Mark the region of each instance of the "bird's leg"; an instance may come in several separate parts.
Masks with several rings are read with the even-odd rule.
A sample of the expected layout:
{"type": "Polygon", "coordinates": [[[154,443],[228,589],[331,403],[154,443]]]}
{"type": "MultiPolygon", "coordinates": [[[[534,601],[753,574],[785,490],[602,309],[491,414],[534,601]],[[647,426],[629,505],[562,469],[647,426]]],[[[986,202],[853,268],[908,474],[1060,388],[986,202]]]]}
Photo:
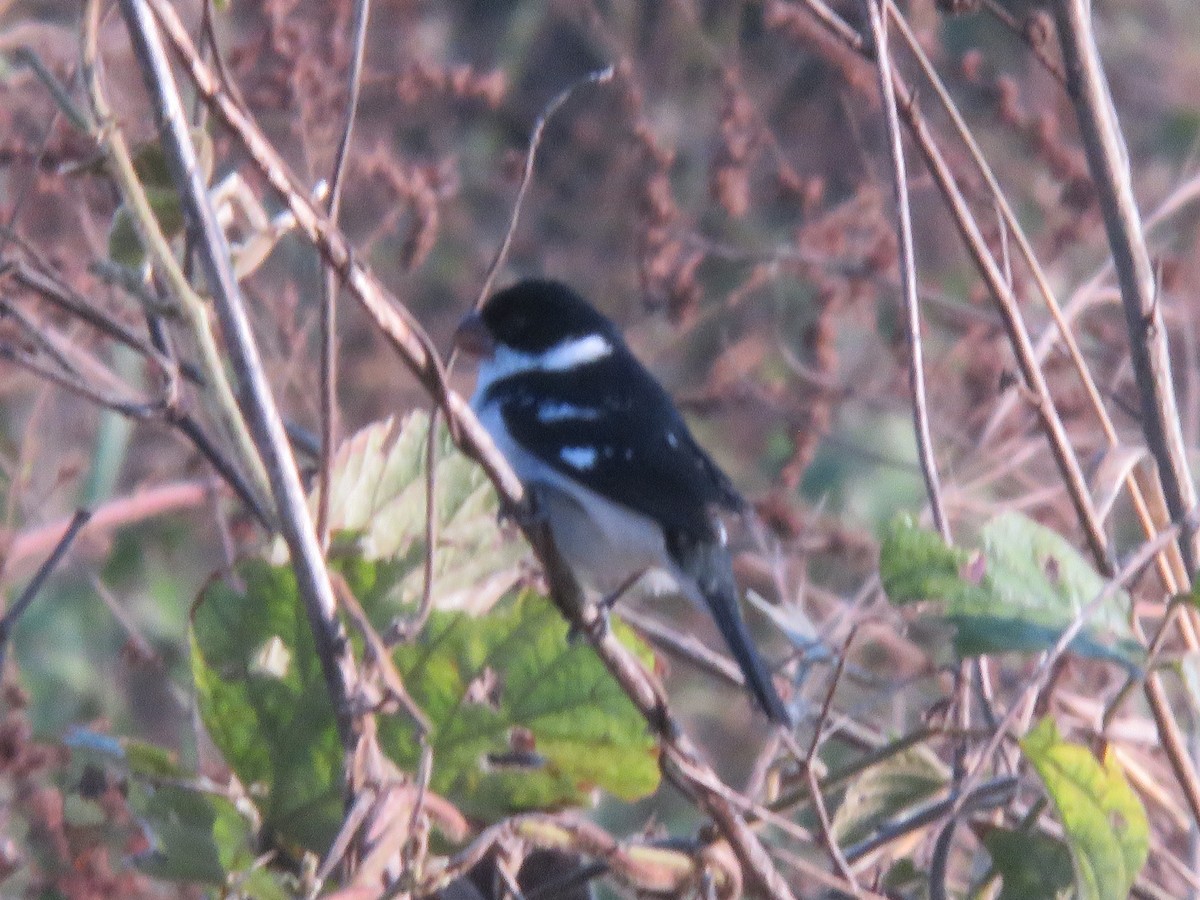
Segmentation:
{"type": "Polygon", "coordinates": [[[583,635],[588,635],[594,641],[598,641],[603,638],[609,627],[609,621],[606,608],[596,603],[586,610],[583,618],[571,621],[568,629],[567,640],[570,645],[575,645],[583,635]]]}
{"type": "Polygon", "coordinates": [[[612,611],[616,604],[626,592],[630,590],[635,583],[645,574],[647,570],[643,568],[635,571],[622,582],[619,585],[615,590],[605,595],[599,602],[600,609],[606,614],[612,611]]]}
{"type": "Polygon", "coordinates": [[[635,572],[624,580],[616,589],[589,606],[583,619],[572,622],[568,634],[568,642],[575,643],[583,633],[590,633],[594,639],[602,636],[609,626],[609,615],[616,603],[645,573],[644,569],[635,572]]]}
{"type": "Polygon", "coordinates": [[[500,498],[497,516],[499,523],[514,522],[523,532],[544,527],[547,523],[544,513],[539,502],[538,493],[535,486],[529,486],[526,491],[524,498],[518,503],[511,503],[503,497],[500,498]]]}

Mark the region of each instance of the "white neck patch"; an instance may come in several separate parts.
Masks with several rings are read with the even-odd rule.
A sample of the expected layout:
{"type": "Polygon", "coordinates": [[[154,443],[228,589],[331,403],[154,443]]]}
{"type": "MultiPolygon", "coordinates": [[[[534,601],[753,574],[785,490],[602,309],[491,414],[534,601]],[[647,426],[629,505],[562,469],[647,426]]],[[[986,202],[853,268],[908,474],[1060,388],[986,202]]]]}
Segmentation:
{"type": "Polygon", "coordinates": [[[584,337],[568,339],[533,357],[537,361],[536,368],[545,371],[563,371],[603,359],[612,353],[613,347],[607,339],[599,334],[592,334],[584,337]]]}
{"type": "Polygon", "coordinates": [[[604,359],[612,353],[614,348],[607,338],[599,334],[591,334],[586,336],[569,338],[538,353],[530,354],[520,352],[503,345],[497,345],[491,357],[483,360],[480,365],[476,392],[479,396],[490,385],[515,374],[527,372],[565,372],[604,359]]]}

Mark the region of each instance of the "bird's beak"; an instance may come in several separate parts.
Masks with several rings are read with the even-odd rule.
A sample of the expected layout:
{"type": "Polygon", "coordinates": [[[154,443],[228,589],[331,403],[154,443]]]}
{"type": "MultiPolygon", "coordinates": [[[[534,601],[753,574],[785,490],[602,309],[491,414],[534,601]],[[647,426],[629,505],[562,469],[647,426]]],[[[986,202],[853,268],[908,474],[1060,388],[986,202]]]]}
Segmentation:
{"type": "Polygon", "coordinates": [[[495,340],[486,326],[479,312],[470,312],[462,319],[456,330],[454,337],[454,346],[469,356],[479,358],[487,358],[492,356],[495,348],[495,340]]]}

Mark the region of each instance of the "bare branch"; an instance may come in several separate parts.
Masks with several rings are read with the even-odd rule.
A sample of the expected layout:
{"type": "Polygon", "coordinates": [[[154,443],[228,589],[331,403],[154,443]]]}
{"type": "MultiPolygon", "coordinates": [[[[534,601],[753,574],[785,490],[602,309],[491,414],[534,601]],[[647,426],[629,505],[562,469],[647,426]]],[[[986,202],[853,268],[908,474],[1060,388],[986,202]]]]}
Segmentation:
{"type": "MultiPolygon", "coordinates": [[[[337,355],[337,312],[338,280],[336,271],[328,265],[324,273],[320,323],[320,390],[321,450],[318,470],[316,530],[322,546],[328,545],[328,521],[334,447],[338,431],[337,386],[338,378],[337,355]]],[[[345,122],[329,181],[328,215],[330,222],[336,225],[339,219],[344,172],[358,107],[370,5],[370,0],[355,0],[353,24],[353,51],[349,71],[345,122]]]]}
{"type": "Polygon", "coordinates": [[[924,372],[920,309],[918,296],[907,171],[892,78],[890,52],[888,48],[886,20],[880,0],[864,0],[874,40],[877,69],[888,129],[888,146],[893,168],[893,187],[896,206],[896,224],[902,292],[906,314],[906,326],[909,349],[909,377],[918,454],[935,527],[947,544],[952,543],[952,536],[944,508],[936,460],[932,444],[924,372]]]}
{"type": "MultiPolygon", "coordinates": [[[[1147,444],[1158,465],[1160,479],[1173,522],[1181,523],[1196,504],[1196,492],[1189,468],[1174,391],[1167,335],[1155,278],[1133,190],[1128,155],[1094,37],[1091,19],[1091,4],[1085,0],[1058,0],[1055,6],[1059,36],[1066,72],[1067,94],[1073,102],[1105,226],[1121,292],[1130,342],[1131,359],[1141,400],[1141,422],[1147,444]]],[[[1180,534],[1180,544],[1187,572],[1195,572],[1197,561],[1196,534],[1189,525],[1180,534]]]]}
{"type": "MultiPolygon", "coordinates": [[[[261,496],[257,507],[270,509],[268,478],[225,372],[225,365],[211,329],[208,307],[191,286],[161,230],[144,188],[137,175],[127,143],[112,114],[102,88],[99,70],[98,38],[100,7],[98,0],[92,0],[87,7],[84,19],[84,76],[93,113],[99,124],[97,138],[105,152],[114,178],[130,213],[140,241],[160,274],[168,284],[199,352],[204,374],[204,390],[221,426],[261,496]]],[[[189,143],[188,151],[194,157],[194,151],[189,143]]]]}
{"type": "MultiPolygon", "coordinates": [[[[946,203],[963,243],[997,304],[1024,380],[1031,392],[1031,402],[1042,426],[1091,552],[1101,570],[1109,575],[1113,570],[1107,539],[1095,510],[1079,460],[1067,434],[1042,370],[1035,356],[1018,301],[989,248],[953,174],[918,106],[912,89],[893,71],[893,84],[899,113],[946,203]]],[[[861,37],[821,0],[803,0],[813,16],[853,49],[870,58],[861,37]]]]}
{"type": "Polygon", "coordinates": [[[17,622],[43,587],[46,581],[59,565],[81,530],[91,518],[91,511],[81,509],[75,513],[58,540],[52,552],[17,599],[0,620],[0,672],[2,672],[7,651],[8,641],[17,622]]]}

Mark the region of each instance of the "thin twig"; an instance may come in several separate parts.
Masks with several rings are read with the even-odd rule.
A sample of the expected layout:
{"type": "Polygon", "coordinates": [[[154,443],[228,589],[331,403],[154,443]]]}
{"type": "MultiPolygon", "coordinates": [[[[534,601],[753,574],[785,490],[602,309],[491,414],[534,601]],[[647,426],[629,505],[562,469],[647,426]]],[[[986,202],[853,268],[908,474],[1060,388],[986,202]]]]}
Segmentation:
{"type": "MultiPolygon", "coordinates": [[[[1179,526],[1172,526],[1152,540],[1145,543],[1117,574],[1106,582],[1102,590],[1079,609],[1072,621],[1059,637],[1055,644],[1045,656],[999,723],[974,769],[964,777],[960,796],[964,797],[983,768],[994,755],[1003,741],[1007,738],[1020,710],[1028,700],[1040,691],[1059,661],[1094,613],[1118,591],[1134,578],[1149,564],[1165,545],[1177,538],[1179,526]]],[[[1197,814],[1200,815],[1200,790],[1196,790],[1197,814]]],[[[1194,774],[1190,780],[1195,790],[1196,783],[1194,774]]]]}
{"type": "MultiPolygon", "coordinates": [[[[588,84],[602,83],[611,79],[615,70],[610,66],[573,82],[552,98],[543,109],[535,123],[527,151],[521,181],[504,235],[485,274],[483,285],[476,299],[475,308],[480,309],[490,294],[496,277],[506,258],[517,228],[546,125],[577,89],[588,84]]],[[[441,408],[435,403],[430,411],[425,474],[425,556],[423,562],[422,591],[417,610],[411,618],[395,623],[387,635],[389,642],[408,640],[422,629],[431,611],[435,577],[434,554],[437,541],[436,499],[437,479],[437,460],[434,452],[436,431],[441,408]]],[[[458,354],[456,347],[451,350],[445,366],[446,374],[453,370],[458,354]]]]}
{"type": "Polygon", "coordinates": [[[699,668],[739,688],[745,688],[745,677],[741,670],[731,658],[711,648],[696,635],[683,633],[637,610],[626,607],[621,610],[620,618],[635,629],[654,646],[679,657],[699,668]]]}
{"type": "MultiPolygon", "coordinates": [[[[1196,495],[1176,403],[1167,334],[1158,288],[1133,190],[1128,153],[1120,128],[1092,28],[1090,3],[1080,0],[1058,0],[1054,8],[1067,78],[1067,93],[1074,105],[1119,284],[1130,345],[1130,356],[1140,397],[1142,431],[1157,466],[1159,480],[1172,521],[1181,526],[1178,537],[1186,577],[1197,569],[1197,530],[1189,515],[1196,505],[1196,495]]],[[[1200,781],[1158,674],[1147,675],[1145,691],[1164,749],[1196,819],[1200,823],[1200,781]]]]}
{"type": "MultiPolygon", "coordinates": [[[[1039,16],[1040,12],[1034,12],[1022,23],[1002,4],[1001,0],[983,0],[984,9],[1011,31],[1015,35],[1026,42],[1034,56],[1047,72],[1060,83],[1065,82],[1065,76],[1057,60],[1051,57],[1042,41],[1036,39],[1031,29],[1037,25],[1035,17],[1039,16]]],[[[1044,39],[1050,35],[1036,35],[1044,39]]]]}
{"type": "MultiPolygon", "coordinates": [[[[326,265],[324,273],[320,312],[320,394],[321,450],[318,470],[316,531],[322,547],[329,546],[328,522],[334,446],[337,438],[338,425],[337,392],[338,375],[337,356],[337,316],[338,278],[334,267],[326,265]]],[[[352,28],[353,50],[349,69],[345,121],[329,181],[328,219],[336,225],[339,220],[344,172],[358,107],[370,5],[370,0],[355,0],[352,28]]]]}
{"type": "Polygon", "coordinates": [[[831,675],[820,713],[813,726],[813,733],[806,756],[798,759],[803,770],[821,829],[821,838],[835,867],[851,887],[856,897],[861,897],[861,890],[845,855],[836,840],[818,780],[814,764],[825,722],[831,709],[834,695],[844,668],[849,648],[857,632],[857,623],[848,633],[837,659],[837,663],[831,675]]]}
{"type": "Polygon", "coordinates": [[[881,827],[869,838],[845,850],[846,858],[852,863],[915,831],[928,826],[948,815],[961,815],[966,812],[993,808],[1009,804],[1019,785],[1017,777],[1003,776],[981,783],[967,794],[958,794],[930,804],[899,821],[881,827]]]}
{"type": "Polygon", "coordinates": [[[578,88],[590,84],[602,84],[612,80],[616,69],[611,65],[603,69],[595,71],[573,82],[552,98],[543,109],[534,126],[531,136],[521,180],[503,239],[489,266],[475,305],[476,309],[480,308],[491,293],[495,279],[507,255],[517,228],[526,193],[531,182],[537,153],[546,125],[556,112],[573,94],[578,88]]]}
{"type": "Polygon", "coordinates": [[[167,378],[175,377],[176,367],[173,362],[144,339],[132,331],[119,321],[100,312],[75,291],[54,275],[37,269],[19,260],[0,266],[0,277],[8,276],[27,289],[92,326],[96,330],[133,349],[145,356],[159,368],[167,378]]]}
{"type": "Polygon", "coordinates": [[[430,337],[413,315],[388,292],[369,269],[354,258],[350,244],[341,232],[332,226],[313,203],[310,193],[299,185],[286,164],[242,107],[230,96],[207,65],[199,57],[189,35],[171,5],[163,0],[147,0],[174,51],[180,56],[198,92],[242,144],[251,162],[280,196],[294,217],[298,232],[315,245],[326,260],[337,268],[343,287],[363,307],[403,362],[447,413],[447,421],[456,444],[480,463],[505,498],[520,500],[524,492],[521,483],[460,395],[449,389],[442,361],[430,337]]]}
{"type": "MultiPolygon", "coordinates": [[[[1109,445],[1119,445],[1119,436],[1070,326],[1071,316],[1060,305],[1048,277],[983,152],[930,59],[905,18],[892,2],[888,0],[888,11],[934,93],[987,185],[1006,229],[1001,234],[1011,234],[1024,261],[1047,306],[1054,324],[1082,384],[1090,406],[1096,415],[1109,445]]],[[[1130,471],[1124,482],[1145,538],[1152,538],[1165,523],[1155,521],[1136,477],[1130,471]]],[[[1158,561],[1159,574],[1170,591],[1175,592],[1179,583],[1187,580],[1177,548],[1173,546],[1158,561]]],[[[997,402],[979,438],[980,443],[989,441],[1019,394],[1015,388],[1004,392],[997,402]]],[[[1048,331],[1034,346],[1034,358],[1040,366],[1044,361],[1052,331],[1048,331]]]]}
{"type": "MultiPolygon", "coordinates": [[[[84,399],[101,408],[122,414],[136,420],[147,420],[161,413],[163,407],[162,403],[138,401],[111,396],[94,387],[75,373],[65,373],[44,363],[23,349],[5,342],[0,342],[0,358],[26,369],[38,377],[84,399]]],[[[0,306],[0,317],[5,311],[0,306]]]]}
{"type": "Polygon", "coordinates": [[[258,498],[242,473],[213,441],[192,415],[179,411],[174,407],[169,407],[165,414],[166,420],[177,428],[180,433],[184,435],[229,486],[262,527],[268,530],[272,528],[270,513],[260,506],[258,498]]]}
{"type": "MultiPolygon", "coordinates": [[[[216,482],[208,478],[200,480],[177,482],[140,489],[131,494],[108,502],[93,511],[89,534],[107,532],[154,517],[202,506],[208,493],[216,482]]],[[[60,520],[34,529],[16,534],[8,547],[4,562],[6,568],[11,568],[50,551],[69,522],[60,520]]]]}
{"type": "MultiPolygon", "coordinates": [[[[100,0],[89,0],[84,19],[84,79],[94,116],[99,124],[97,138],[105,150],[112,176],[118,185],[143,247],[170,288],[195,343],[203,367],[205,392],[220,424],[260,495],[259,508],[271,509],[269,481],[261,459],[249,434],[235,395],[226,375],[225,364],[210,326],[209,308],[188,282],[160,228],[143,186],[134,169],[131,153],[104,94],[99,73],[98,39],[100,0]]],[[[189,142],[188,151],[194,162],[195,151],[189,142]]]]}
{"type": "MultiPolygon", "coordinates": [[[[1053,455],[1092,554],[1103,572],[1110,575],[1113,569],[1104,531],[1096,513],[1081,465],[1058,412],[1043,372],[1035,358],[1019,304],[987,244],[952,171],[918,107],[913,91],[893,69],[892,76],[898,111],[946,203],[963,243],[997,304],[1023,377],[1031,393],[1031,402],[1040,420],[1053,455]]],[[[861,37],[821,0],[804,0],[804,4],[819,21],[852,48],[871,59],[861,37]]]]}
{"type": "Polygon", "coordinates": [[[397,618],[389,628],[383,639],[388,646],[413,640],[424,628],[433,609],[433,594],[435,583],[434,556],[438,538],[437,505],[437,442],[436,438],[441,408],[434,404],[429,413],[425,447],[425,494],[424,537],[425,545],[423,557],[422,590],[415,613],[411,617],[397,618]]]}
{"type": "Polygon", "coordinates": [[[944,507],[931,434],[924,374],[920,308],[918,295],[907,172],[891,70],[891,59],[888,47],[886,21],[881,8],[883,0],[864,0],[874,40],[876,62],[888,131],[888,146],[893,168],[893,187],[896,205],[896,223],[902,291],[906,314],[906,328],[909,347],[909,379],[918,454],[935,527],[947,544],[952,544],[952,535],[944,507]]]}
{"type": "Polygon", "coordinates": [[[659,896],[683,896],[707,871],[716,875],[719,887],[727,890],[737,883],[737,874],[718,867],[719,857],[705,854],[703,847],[660,846],[645,838],[618,841],[598,826],[585,820],[564,814],[529,813],[512,818],[486,829],[466,848],[451,858],[443,868],[424,877],[414,890],[416,898],[433,895],[467,872],[484,859],[503,841],[516,838],[532,846],[570,851],[602,862],[604,870],[635,889],[659,896]]]}
{"type": "Polygon", "coordinates": [[[389,651],[344,577],[336,571],[331,573],[331,579],[338,598],[351,620],[362,636],[366,647],[364,653],[364,668],[373,667],[385,693],[384,701],[390,699],[407,713],[417,727],[416,734],[422,738],[432,732],[432,725],[424,712],[411,697],[389,651]]]}
{"type": "Polygon", "coordinates": [[[91,512],[85,509],[81,509],[76,512],[59,538],[52,552],[40,567],[30,582],[0,620],[0,672],[3,671],[9,640],[17,622],[38,594],[46,581],[59,565],[81,530],[91,518],[91,512]]]}
{"type": "Polygon", "coordinates": [[[806,766],[805,770],[818,819],[822,841],[840,875],[844,878],[855,896],[861,898],[862,892],[846,857],[836,839],[824,799],[817,781],[815,770],[810,766],[806,766]]]}

